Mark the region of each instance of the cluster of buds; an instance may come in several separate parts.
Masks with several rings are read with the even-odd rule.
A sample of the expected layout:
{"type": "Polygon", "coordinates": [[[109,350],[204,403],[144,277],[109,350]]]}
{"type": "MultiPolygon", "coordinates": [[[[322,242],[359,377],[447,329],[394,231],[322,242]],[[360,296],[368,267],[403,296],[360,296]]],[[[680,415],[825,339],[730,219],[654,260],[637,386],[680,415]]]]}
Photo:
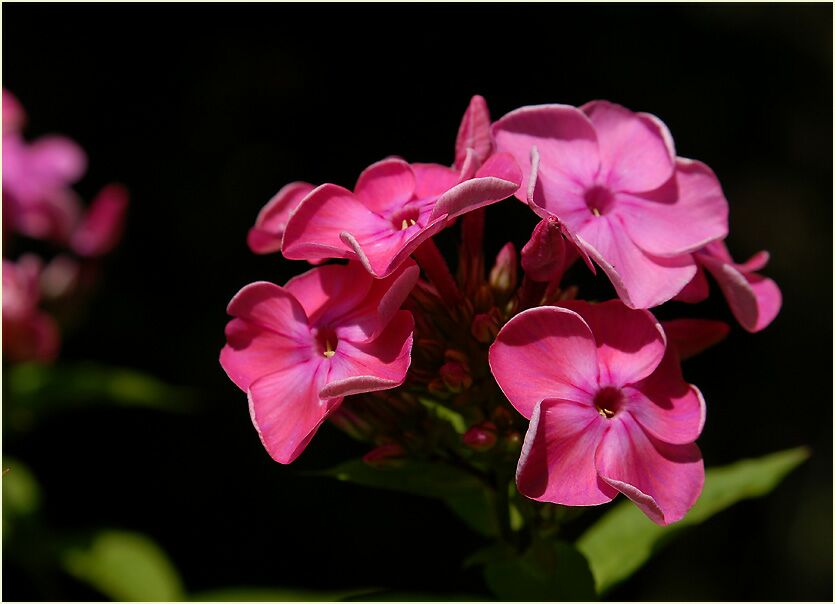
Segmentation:
{"type": "Polygon", "coordinates": [[[3,354],[10,361],[51,361],[57,356],[60,343],[59,319],[66,321],[97,279],[100,259],[112,251],[121,237],[129,194],[123,186],[114,183],[104,186],[86,209],[72,187],[85,173],[87,162],[84,151],[67,137],[51,135],[28,141],[21,135],[27,117],[17,99],[3,89],[2,103],[3,235],[3,354]],[[51,257],[47,260],[29,251],[20,251],[20,246],[33,240],[44,242],[51,248],[51,257]]]}
{"type": "Polygon", "coordinates": [[[373,446],[364,461],[377,467],[402,458],[449,461],[503,477],[515,473],[518,492],[531,500],[573,506],[601,505],[622,492],[657,524],[680,520],[700,494],[705,472],[696,442],[705,422],[705,401],[696,387],[684,381],[679,362],[723,338],[728,326],[716,321],[682,319],[661,325],[649,310],[673,299],[694,303],[709,295],[705,270],[717,281],[739,323],[750,332],[762,329],[776,316],[782,300],[774,282],[756,273],[768,261],[765,252],[739,265],[727,253],[728,205],[716,176],[705,164],[676,156],[670,132],[658,118],[600,100],[578,107],[555,105],[523,107],[492,123],[483,97],[473,97],[459,128],[452,167],[387,158],[362,171],[353,190],[333,184],[292,183],[281,189],[259,214],[247,240],[254,253],[276,252],[317,266],[281,286],[261,281],[245,286],[231,301],[221,364],[229,376],[248,396],[251,418],[268,453],[281,464],[296,460],[325,420],[373,446]],[[540,219],[520,253],[507,243],[489,267],[483,251],[486,207],[516,196],[540,219]],[[600,302],[584,301],[576,284],[564,282],[568,268],[579,262],[608,276],[619,298],[600,302]],[[455,224],[460,230],[457,269],[453,272],[432,238],[455,224]]]}

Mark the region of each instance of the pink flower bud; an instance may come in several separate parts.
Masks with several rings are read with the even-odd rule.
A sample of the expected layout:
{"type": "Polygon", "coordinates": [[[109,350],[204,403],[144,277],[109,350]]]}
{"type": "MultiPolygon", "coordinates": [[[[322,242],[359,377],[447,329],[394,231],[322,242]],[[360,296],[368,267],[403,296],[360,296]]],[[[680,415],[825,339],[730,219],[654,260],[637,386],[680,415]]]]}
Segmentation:
{"type": "Polygon", "coordinates": [[[399,444],[393,443],[389,443],[377,447],[365,454],[362,458],[363,462],[371,466],[377,467],[384,465],[393,460],[404,457],[405,453],[404,449],[399,444]]]}
{"type": "Polygon", "coordinates": [[[517,279],[517,254],[514,245],[509,242],[498,253],[495,264],[491,270],[489,281],[492,288],[497,292],[501,294],[508,294],[516,287],[517,279]]]}
{"type": "Polygon", "coordinates": [[[466,367],[460,363],[456,362],[448,362],[441,367],[440,372],[441,378],[450,392],[458,393],[469,388],[472,384],[472,379],[466,367]]]}
{"type": "Polygon", "coordinates": [[[477,451],[486,451],[495,446],[497,439],[496,429],[495,425],[490,422],[484,422],[484,423],[470,427],[465,433],[462,438],[465,445],[477,451]]]}
{"type": "Polygon", "coordinates": [[[521,254],[521,263],[527,277],[537,282],[547,282],[558,277],[563,268],[565,256],[565,242],[560,230],[559,224],[555,218],[550,217],[539,222],[534,229],[531,238],[523,248],[521,254]]]}
{"type": "Polygon", "coordinates": [[[483,313],[475,316],[471,328],[471,332],[474,338],[481,343],[488,344],[494,340],[498,332],[499,326],[495,319],[488,314],[483,313]]]}

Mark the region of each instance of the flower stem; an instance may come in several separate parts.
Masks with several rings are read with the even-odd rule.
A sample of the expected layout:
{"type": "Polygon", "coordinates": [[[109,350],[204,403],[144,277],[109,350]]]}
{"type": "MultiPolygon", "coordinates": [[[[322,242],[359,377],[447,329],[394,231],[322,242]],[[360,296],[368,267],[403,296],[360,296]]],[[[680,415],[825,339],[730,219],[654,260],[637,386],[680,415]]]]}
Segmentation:
{"type": "Polygon", "coordinates": [[[445,260],[433,240],[429,239],[419,246],[414,253],[415,258],[448,307],[455,308],[461,302],[461,294],[445,260]]]}

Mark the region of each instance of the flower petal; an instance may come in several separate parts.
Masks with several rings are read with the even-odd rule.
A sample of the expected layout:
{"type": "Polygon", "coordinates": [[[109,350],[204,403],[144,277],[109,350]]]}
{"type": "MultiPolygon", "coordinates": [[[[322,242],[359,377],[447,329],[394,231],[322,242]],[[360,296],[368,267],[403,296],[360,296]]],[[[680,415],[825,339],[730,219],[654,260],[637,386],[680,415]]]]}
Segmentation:
{"type": "Polygon", "coordinates": [[[515,316],[501,329],[489,351],[489,363],[494,377],[511,404],[526,418],[530,418],[537,403],[547,398],[564,398],[572,400],[591,401],[598,379],[598,362],[594,339],[588,326],[579,315],[568,309],[553,307],[539,307],[527,310],[515,316]]]}
{"type": "Polygon", "coordinates": [[[430,216],[430,220],[446,215],[449,220],[468,212],[502,200],[514,194],[517,190],[522,179],[518,166],[509,154],[502,153],[491,156],[487,161],[478,171],[475,178],[464,181],[442,194],[435,204],[430,216]]]}
{"type": "Polygon", "coordinates": [[[563,399],[546,399],[536,405],[533,411],[517,467],[516,482],[520,493],[533,500],[573,506],[598,505],[612,500],[618,494],[616,490],[600,479],[594,464],[595,452],[607,427],[607,423],[591,405],[563,399]]]}
{"type": "Polygon", "coordinates": [[[660,525],[666,525],[680,520],[693,505],[701,492],[704,481],[704,465],[699,449],[695,444],[673,445],[664,443],[649,437],[629,414],[623,413],[610,420],[610,428],[603,437],[595,457],[596,468],[602,479],[635,502],[642,511],[654,522],[660,525]]]}
{"type": "Polygon", "coordinates": [[[308,260],[318,260],[330,258],[354,258],[354,252],[341,241],[340,234],[346,230],[365,233],[391,230],[390,222],[369,210],[348,189],[332,184],[325,184],[315,189],[305,197],[289,218],[285,231],[282,246],[282,253],[287,259],[308,260]]]}
{"type": "Polygon", "coordinates": [[[370,210],[382,215],[387,215],[401,207],[411,200],[415,192],[416,182],[415,176],[409,164],[401,159],[395,158],[387,158],[371,165],[360,174],[354,189],[355,196],[370,210]]]}
{"type": "Polygon", "coordinates": [[[257,254],[265,254],[280,251],[284,231],[291,212],[296,208],[304,197],[315,188],[311,183],[299,181],[287,184],[276,193],[258,213],[255,224],[248,233],[247,242],[251,250],[257,254]]]}
{"type": "MultiPolygon", "coordinates": [[[[562,182],[582,187],[593,184],[600,166],[597,139],[592,123],[585,114],[575,107],[555,104],[523,107],[509,113],[492,125],[497,152],[510,152],[522,170],[523,182],[516,195],[521,201],[526,201],[530,168],[530,148],[536,145],[541,156],[542,171],[553,175],[554,183],[562,182]]],[[[546,202],[551,210],[551,204],[559,203],[559,199],[547,198],[546,202]]],[[[559,211],[552,210],[558,217],[559,211]]]]}
{"type": "Polygon", "coordinates": [[[674,178],[656,190],[640,194],[617,194],[617,211],[630,238],[647,253],[658,256],[674,256],[700,249],[711,241],[726,237],[728,232],[728,205],[716,176],[704,163],[679,158],[674,178]]]}
{"type": "Polygon", "coordinates": [[[691,304],[695,304],[704,301],[709,296],[709,285],[703,268],[697,264],[697,271],[693,278],[672,300],[691,304]]]}
{"type": "Polygon", "coordinates": [[[363,304],[374,281],[372,277],[359,262],[352,261],[346,265],[332,264],[317,267],[294,277],[285,284],[284,289],[288,292],[299,302],[307,316],[309,325],[322,324],[329,324],[350,313],[363,304]]]}
{"type": "Polygon", "coordinates": [[[692,279],[696,272],[696,264],[690,254],[668,258],[654,257],[645,253],[632,242],[623,230],[622,224],[617,224],[617,217],[600,216],[576,236],[584,246],[586,251],[604,271],[610,279],[622,301],[631,308],[651,308],[671,299],[692,279]]]}
{"type": "Polygon", "coordinates": [[[71,248],[79,255],[83,257],[93,257],[105,255],[113,249],[121,237],[124,224],[124,219],[129,201],[128,190],[119,184],[111,184],[103,188],[94,199],[72,235],[71,240],[71,248]]]}
{"type": "Polygon", "coordinates": [[[403,384],[410,362],[414,323],[411,313],[407,311],[398,311],[376,338],[370,341],[353,342],[340,338],[334,355],[331,359],[332,367],[328,383],[319,391],[319,396],[323,398],[338,397],[393,388],[403,384]]]}
{"type": "Polygon", "coordinates": [[[461,180],[457,171],[441,165],[428,163],[415,163],[411,165],[415,178],[416,183],[414,196],[419,199],[436,198],[456,185],[461,180]]]}
{"type": "Polygon", "coordinates": [[[676,319],[662,322],[662,326],[667,337],[668,345],[673,347],[679,355],[680,360],[685,360],[694,356],[723,340],[729,332],[731,326],[721,321],[698,319],[676,319]]]}
{"type": "Polygon", "coordinates": [[[580,108],[588,116],[595,128],[600,152],[601,169],[597,179],[614,191],[647,191],[659,187],[674,174],[675,152],[670,134],[663,122],[653,116],[633,112],[619,105],[606,101],[599,100],[587,103],[580,108]]]}
{"type": "Polygon", "coordinates": [[[457,170],[461,169],[465,161],[468,149],[472,149],[476,160],[479,164],[483,163],[489,155],[492,148],[490,129],[490,115],[486,101],[481,95],[474,95],[471,100],[460,124],[456,140],[455,151],[455,162],[454,166],[457,170]]]}
{"type": "Polygon", "coordinates": [[[250,415],[262,442],[273,459],[284,464],[294,461],[307,445],[324,420],[340,403],[341,399],[320,400],[318,393],[327,373],[325,364],[311,361],[260,378],[251,384],[248,393],[250,415]]]}
{"type": "Polygon", "coordinates": [[[649,311],[629,309],[620,300],[611,300],[603,303],[596,304],[580,301],[567,301],[559,305],[574,311],[581,316],[590,328],[596,343],[600,369],[600,385],[620,387],[641,380],[655,371],[664,356],[666,345],[666,339],[660,324],[649,311]]]}

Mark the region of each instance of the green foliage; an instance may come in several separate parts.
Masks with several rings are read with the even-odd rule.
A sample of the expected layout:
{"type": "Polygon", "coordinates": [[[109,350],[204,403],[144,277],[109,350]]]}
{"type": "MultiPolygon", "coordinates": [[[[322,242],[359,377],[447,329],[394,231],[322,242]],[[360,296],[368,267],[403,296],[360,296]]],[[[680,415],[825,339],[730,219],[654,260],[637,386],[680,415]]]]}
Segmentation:
{"type": "Polygon", "coordinates": [[[152,541],[143,535],[118,531],[105,531],[96,535],[87,548],[72,548],[63,553],[62,564],[66,571],[76,578],[90,585],[104,595],[115,601],[179,601],[184,599],[183,588],[177,572],[164,552],[152,541]]]}
{"type": "Polygon", "coordinates": [[[227,588],[199,593],[190,596],[189,601],[206,602],[287,602],[295,601],[309,602],[334,602],[350,600],[353,596],[361,600],[365,600],[367,596],[371,597],[375,590],[364,589],[320,591],[304,589],[239,587],[237,588],[227,588]]]}
{"type": "Polygon", "coordinates": [[[50,366],[37,364],[21,364],[7,367],[4,377],[4,393],[7,402],[12,404],[14,413],[19,417],[34,417],[46,410],[66,410],[96,404],[106,404],[127,407],[139,407],[178,411],[186,409],[193,400],[190,390],[171,386],[153,377],[131,369],[116,368],[89,362],[50,366]]]}
{"type": "Polygon", "coordinates": [[[30,516],[38,510],[41,498],[40,489],[36,479],[27,466],[18,460],[10,458],[3,458],[2,467],[2,501],[3,509],[2,520],[4,540],[15,531],[16,520],[30,516]]]}
{"type": "Polygon", "coordinates": [[[485,579],[489,588],[499,600],[524,601],[586,601],[596,599],[593,579],[587,560],[574,546],[566,542],[537,540],[521,556],[508,547],[497,546],[484,551],[479,555],[470,559],[470,563],[483,563],[485,579]]]}
{"type": "Polygon", "coordinates": [[[670,537],[685,527],[698,524],[720,511],[743,499],[761,496],[769,492],[793,469],[809,457],[809,451],[802,447],[771,454],[757,459],[743,460],[730,465],[708,470],[702,495],[686,517],[676,524],[666,527],[658,526],[646,518],[632,502],[624,501],[615,506],[581,536],[577,543],[579,549],[588,558],[595,580],[598,593],[603,593],[638,570],[670,537]]]}
{"type": "Polygon", "coordinates": [[[389,590],[385,590],[372,593],[363,594],[346,598],[342,601],[369,601],[392,602],[443,602],[466,601],[484,601],[484,596],[474,594],[460,593],[409,592],[389,590]]]}

